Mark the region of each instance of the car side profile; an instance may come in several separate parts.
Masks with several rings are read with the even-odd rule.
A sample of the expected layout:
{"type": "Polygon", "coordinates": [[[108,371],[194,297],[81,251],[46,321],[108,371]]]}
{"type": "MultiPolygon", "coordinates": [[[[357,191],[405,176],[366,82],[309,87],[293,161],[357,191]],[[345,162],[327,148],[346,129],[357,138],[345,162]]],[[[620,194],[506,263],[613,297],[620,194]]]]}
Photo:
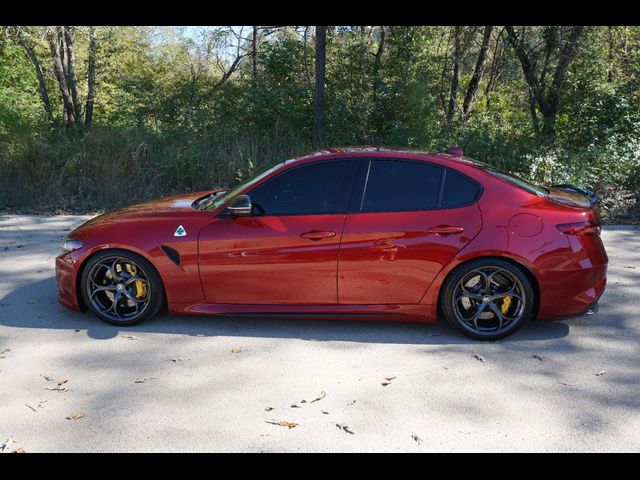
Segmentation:
{"type": "Polygon", "coordinates": [[[285,161],[230,190],[200,192],[158,199],[97,216],[70,233],[63,246],[64,253],[55,260],[60,303],[77,311],[89,310],[108,323],[127,326],[149,318],[165,306],[173,314],[259,315],[403,321],[434,323],[440,316],[465,335],[476,339],[493,340],[512,334],[528,320],[564,318],[593,312],[605,288],[608,259],[600,237],[600,218],[593,194],[571,186],[540,187],[464,156],[459,148],[436,154],[422,151],[368,147],[324,149],[285,161]]]}

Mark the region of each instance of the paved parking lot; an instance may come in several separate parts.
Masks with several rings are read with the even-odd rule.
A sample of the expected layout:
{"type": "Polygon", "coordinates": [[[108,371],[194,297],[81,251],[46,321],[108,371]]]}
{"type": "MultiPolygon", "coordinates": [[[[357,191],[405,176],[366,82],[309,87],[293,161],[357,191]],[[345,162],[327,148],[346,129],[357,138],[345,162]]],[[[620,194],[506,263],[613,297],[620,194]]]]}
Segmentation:
{"type": "Polygon", "coordinates": [[[91,315],[70,312],[57,303],[53,263],[63,236],[87,217],[73,216],[0,216],[0,450],[51,451],[265,451],[640,451],[640,306],[637,297],[640,286],[640,230],[636,227],[614,226],[605,228],[603,236],[610,258],[609,282],[597,315],[558,322],[534,322],[505,340],[484,344],[465,339],[446,326],[346,321],[161,316],[140,325],[121,329],[104,323],[91,315]]]}

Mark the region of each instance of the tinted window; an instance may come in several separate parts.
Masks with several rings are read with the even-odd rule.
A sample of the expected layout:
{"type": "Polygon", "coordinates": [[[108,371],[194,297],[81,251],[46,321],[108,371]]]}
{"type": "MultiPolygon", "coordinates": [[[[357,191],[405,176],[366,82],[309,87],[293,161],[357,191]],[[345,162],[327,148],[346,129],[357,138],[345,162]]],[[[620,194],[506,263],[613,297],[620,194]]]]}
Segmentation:
{"type": "Polygon", "coordinates": [[[419,162],[414,162],[390,160],[372,160],[365,170],[364,196],[360,198],[360,205],[355,205],[353,210],[366,212],[389,211],[427,210],[438,208],[438,202],[443,169],[439,167],[419,162]]]}
{"type": "Polygon", "coordinates": [[[470,204],[475,200],[479,192],[479,186],[465,176],[447,168],[445,176],[445,181],[441,205],[441,209],[454,208],[470,204]]]}
{"type": "Polygon", "coordinates": [[[306,214],[341,213],[346,211],[347,195],[351,189],[356,162],[344,161],[325,161],[290,169],[261,185],[249,193],[256,215],[283,215],[306,214]]]}

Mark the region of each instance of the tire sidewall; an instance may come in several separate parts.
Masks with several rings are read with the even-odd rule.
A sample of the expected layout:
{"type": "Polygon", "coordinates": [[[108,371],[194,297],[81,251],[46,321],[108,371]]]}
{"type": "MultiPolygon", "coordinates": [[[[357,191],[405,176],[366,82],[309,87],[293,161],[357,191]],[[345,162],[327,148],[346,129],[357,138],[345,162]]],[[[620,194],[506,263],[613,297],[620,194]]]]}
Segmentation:
{"type": "Polygon", "coordinates": [[[485,340],[489,341],[502,339],[516,332],[526,321],[532,317],[534,304],[534,298],[535,294],[530,280],[521,268],[508,261],[496,258],[489,258],[470,261],[458,267],[448,276],[443,285],[441,298],[440,301],[443,314],[448,323],[461,333],[468,337],[479,340],[485,340]],[[483,334],[472,331],[466,328],[457,320],[453,310],[452,301],[454,291],[458,283],[466,274],[475,269],[482,267],[495,267],[502,268],[508,271],[518,278],[523,287],[526,299],[523,313],[519,320],[515,322],[504,330],[498,333],[493,333],[483,334]]]}

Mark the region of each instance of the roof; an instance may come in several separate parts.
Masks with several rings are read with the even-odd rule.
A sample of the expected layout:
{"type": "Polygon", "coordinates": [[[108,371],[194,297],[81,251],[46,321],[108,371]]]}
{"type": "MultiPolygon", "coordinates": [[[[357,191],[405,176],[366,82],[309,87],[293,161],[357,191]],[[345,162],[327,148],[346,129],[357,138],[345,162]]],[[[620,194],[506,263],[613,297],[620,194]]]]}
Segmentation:
{"type": "Polygon", "coordinates": [[[461,147],[448,148],[446,152],[433,152],[418,148],[400,147],[366,146],[346,146],[342,147],[333,147],[311,151],[290,159],[284,163],[309,159],[315,157],[328,156],[332,156],[340,154],[358,154],[375,153],[380,152],[384,154],[407,154],[460,159],[464,159],[461,147]]]}

